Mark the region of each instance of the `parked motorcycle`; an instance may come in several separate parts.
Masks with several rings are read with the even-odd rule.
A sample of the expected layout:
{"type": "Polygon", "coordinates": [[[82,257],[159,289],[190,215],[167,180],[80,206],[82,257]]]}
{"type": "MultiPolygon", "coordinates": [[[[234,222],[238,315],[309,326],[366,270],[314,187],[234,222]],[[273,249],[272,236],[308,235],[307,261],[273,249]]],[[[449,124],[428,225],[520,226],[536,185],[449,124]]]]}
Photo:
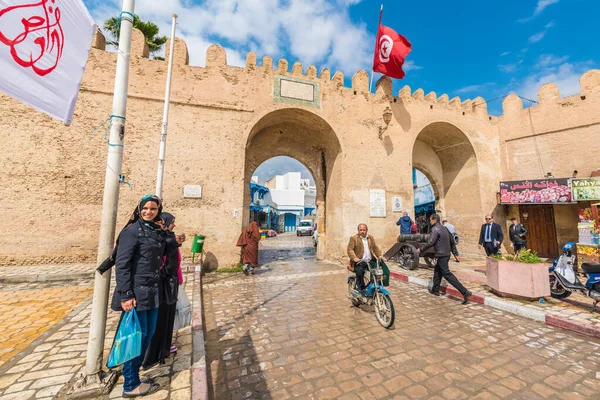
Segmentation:
{"type": "Polygon", "coordinates": [[[591,312],[595,311],[597,303],[600,302],[600,264],[596,263],[583,263],[581,266],[581,272],[587,276],[587,280],[584,286],[578,278],[575,265],[575,242],[568,242],[562,247],[563,254],[553,262],[553,266],[549,268],[550,276],[550,289],[552,297],[561,299],[570,296],[572,292],[577,291],[594,300],[594,304],[591,312]]]}
{"type": "Polygon", "coordinates": [[[370,281],[363,294],[356,289],[356,275],[350,270],[350,266],[347,267],[351,275],[348,278],[348,296],[354,306],[358,307],[362,304],[373,305],[375,309],[375,316],[379,323],[385,328],[389,328],[393,325],[395,318],[395,312],[389,291],[385,289],[383,284],[384,276],[383,270],[378,259],[376,268],[372,268],[368,265],[368,272],[370,277],[370,281]]]}

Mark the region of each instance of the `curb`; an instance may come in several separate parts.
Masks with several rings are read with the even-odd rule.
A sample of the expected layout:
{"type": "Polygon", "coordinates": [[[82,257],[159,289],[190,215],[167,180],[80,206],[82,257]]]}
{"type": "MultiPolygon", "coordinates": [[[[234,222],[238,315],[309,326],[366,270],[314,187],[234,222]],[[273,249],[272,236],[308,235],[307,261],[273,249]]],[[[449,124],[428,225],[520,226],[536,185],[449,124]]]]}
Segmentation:
{"type": "MultiPolygon", "coordinates": [[[[508,301],[488,296],[483,296],[473,293],[469,300],[481,304],[543,323],[547,325],[564,329],[588,336],[600,338],[600,327],[596,326],[557,315],[538,310],[508,301]]],[[[428,288],[433,281],[411,276],[394,271],[390,271],[390,277],[428,288]]],[[[457,290],[451,287],[445,286],[441,286],[440,291],[452,297],[462,299],[462,294],[457,290]]]]}
{"type": "Polygon", "coordinates": [[[0,283],[24,283],[43,282],[64,281],[68,281],[79,280],[83,278],[94,278],[95,271],[91,272],[82,273],[64,274],[49,274],[27,275],[18,275],[0,278],[0,283]]]}
{"type": "Polygon", "coordinates": [[[193,306],[192,327],[192,356],[191,377],[192,399],[204,400],[208,398],[208,388],[205,344],[203,318],[202,291],[202,279],[200,266],[196,266],[194,270],[194,278],[192,302],[193,306]]]}

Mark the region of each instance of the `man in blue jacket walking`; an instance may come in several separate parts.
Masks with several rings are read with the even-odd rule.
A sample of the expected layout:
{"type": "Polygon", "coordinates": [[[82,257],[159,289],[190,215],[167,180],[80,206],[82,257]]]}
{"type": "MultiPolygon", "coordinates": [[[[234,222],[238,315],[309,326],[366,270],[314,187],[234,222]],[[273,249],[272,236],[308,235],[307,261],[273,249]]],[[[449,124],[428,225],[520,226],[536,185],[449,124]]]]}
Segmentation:
{"type": "Polygon", "coordinates": [[[411,233],[411,229],[412,221],[407,212],[404,212],[402,217],[395,224],[400,226],[400,234],[409,234],[411,233]]]}

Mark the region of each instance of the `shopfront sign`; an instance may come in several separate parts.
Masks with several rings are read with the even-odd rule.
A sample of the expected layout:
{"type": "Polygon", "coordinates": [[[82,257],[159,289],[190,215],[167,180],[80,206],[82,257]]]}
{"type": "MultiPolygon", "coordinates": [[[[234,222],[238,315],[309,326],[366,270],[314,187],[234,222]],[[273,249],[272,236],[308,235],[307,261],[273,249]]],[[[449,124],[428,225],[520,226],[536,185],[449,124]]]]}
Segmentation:
{"type": "Polygon", "coordinates": [[[582,178],[572,179],[572,187],[573,199],[577,201],[600,200],[600,178],[596,177],[592,177],[590,178],[582,178]]]}
{"type": "Polygon", "coordinates": [[[571,186],[571,179],[567,178],[562,178],[558,179],[528,180],[500,182],[500,204],[550,204],[569,203],[573,202],[571,186]]]}

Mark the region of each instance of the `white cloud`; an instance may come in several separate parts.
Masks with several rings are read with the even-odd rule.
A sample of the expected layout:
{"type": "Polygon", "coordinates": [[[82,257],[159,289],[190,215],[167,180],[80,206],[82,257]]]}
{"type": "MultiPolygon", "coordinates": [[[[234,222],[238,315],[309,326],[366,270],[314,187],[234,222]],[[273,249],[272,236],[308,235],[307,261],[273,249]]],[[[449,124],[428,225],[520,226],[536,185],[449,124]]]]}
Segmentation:
{"type": "Polygon", "coordinates": [[[532,20],[541,14],[544,9],[550,5],[554,4],[559,2],[561,0],[538,0],[536,7],[532,16],[527,18],[519,19],[518,22],[523,22],[521,23],[527,22],[532,20]]]}
{"type": "Polygon", "coordinates": [[[536,8],[534,12],[534,16],[536,16],[540,14],[544,9],[550,5],[554,4],[559,2],[559,0],[538,0],[538,2],[536,8]]]}
{"type": "MultiPolygon", "coordinates": [[[[297,60],[303,63],[305,70],[311,63],[320,68],[327,67],[334,71],[338,68],[347,75],[352,75],[359,69],[370,69],[375,35],[368,32],[365,24],[352,22],[347,11],[349,7],[361,1],[359,0],[208,0],[196,5],[187,0],[148,0],[138,3],[135,11],[141,19],[155,22],[164,36],[170,34],[171,14],[178,14],[177,36],[186,39],[191,65],[204,65],[206,48],[212,43],[218,43],[227,49],[228,64],[244,66],[246,53],[253,50],[259,59],[266,55],[271,56],[274,60],[287,54],[290,64],[297,60]]],[[[100,23],[111,16],[117,16],[120,11],[120,0],[110,0],[103,2],[96,0],[85,0],[95,19],[100,23]]]]}
{"type": "Polygon", "coordinates": [[[413,70],[419,70],[423,69],[423,67],[416,65],[414,61],[412,60],[408,60],[404,62],[403,69],[405,72],[413,70]]]}
{"type": "Polygon", "coordinates": [[[529,37],[528,41],[533,44],[538,42],[543,39],[543,38],[550,28],[552,28],[555,24],[553,20],[545,25],[544,30],[533,35],[529,37]]]}
{"type": "Polygon", "coordinates": [[[494,83],[492,82],[487,82],[487,83],[472,85],[467,86],[460,88],[454,92],[458,94],[470,93],[477,92],[481,91],[489,87],[494,85],[494,83]]]}
{"type": "Polygon", "coordinates": [[[548,54],[544,55],[541,55],[537,64],[537,67],[545,68],[546,67],[564,63],[568,60],[569,56],[564,56],[560,57],[552,55],[546,55],[548,54]]]}
{"type": "Polygon", "coordinates": [[[501,52],[500,56],[503,57],[508,55],[512,53],[509,51],[507,51],[502,53],[501,52]]]}
{"type": "Polygon", "coordinates": [[[538,91],[542,85],[552,82],[558,86],[562,97],[569,96],[580,92],[580,87],[579,82],[580,76],[590,68],[589,63],[563,63],[546,68],[541,71],[527,77],[519,83],[515,85],[512,91],[521,96],[531,99],[536,100],[538,91]]]}
{"type": "Polygon", "coordinates": [[[338,4],[344,6],[349,6],[357,4],[361,2],[363,0],[337,0],[338,4]]]}
{"type": "Polygon", "coordinates": [[[289,172],[301,172],[301,179],[309,179],[314,186],[314,178],[308,169],[301,163],[297,160],[293,158],[285,156],[278,156],[267,160],[260,165],[254,172],[253,175],[259,177],[259,182],[263,183],[276,175],[282,175],[289,172]]]}
{"type": "Polygon", "coordinates": [[[537,33],[529,37],[528,42],[534,44],[532,43],[536,43],[542,40],[546,33],[546,31],[542,31],[542,32],[537,33]]]}
{"type": "Polygon", "coordinates": [[[518,67],[518,64],[514,63],[510,63],[512,64],[504,64],[498,65],[498,68],[502,71],[506,73],[511,73],[516,71],[518,67]]]}

